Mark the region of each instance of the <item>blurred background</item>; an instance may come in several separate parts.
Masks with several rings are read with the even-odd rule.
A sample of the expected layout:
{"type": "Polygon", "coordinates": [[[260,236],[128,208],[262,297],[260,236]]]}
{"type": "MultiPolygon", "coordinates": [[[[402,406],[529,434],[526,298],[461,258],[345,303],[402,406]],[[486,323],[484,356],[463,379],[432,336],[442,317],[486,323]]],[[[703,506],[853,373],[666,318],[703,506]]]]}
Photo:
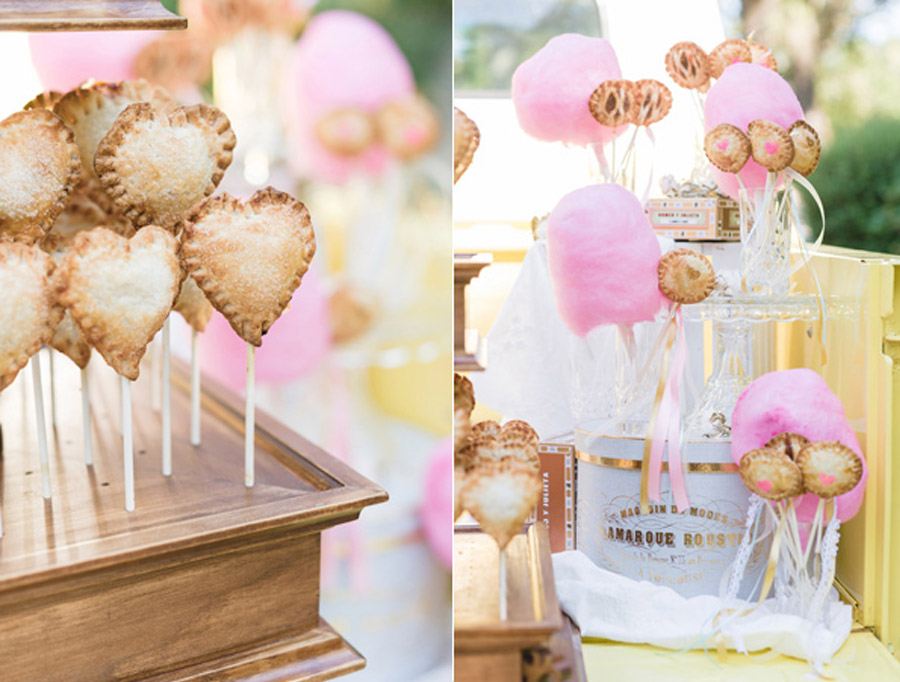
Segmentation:
{"type": "MultiPolygon", "coordinates": [[[[6,117],[42,90],[68,91],[88,79],[111,81],[142,77],[167,87],[184,105],[206,100],[226,111],[238,138],[235,159],[219,189],[244,198],[267,184],[292,193],[309,207],[317,234],[318,254],[289,308],[273,326],[256,358],[259,406],[389,490],[390,503],[365,510],[360,521],[326,532],[323,543],[322,614],[368,658],[368,668],[355,676],[362,680],[446,680],[450,678],[450,409],[451,325],[450,202],[451,0],[165,0],[165,6],[189,18],[187,32],[0,34],[0,59],[8,65],[0,98],[0,116],[6,117]],[[323,123],[348,110],[357,120],[390,115],[395,146],[367,140],[352,154],[338,154],[321,133],[323,123]]],[[[200,339],[202,369],[241,392],[244,385],[244,346],[218,313],[200,339]]],[[[188,357],[191,331],[173,315],[173,352],[188,357]]]]}
{"type": "MultiPolygon", "coordinates": [[[[876,252],[900,254],[900,78],[900,3],[895,0],[695,0],[686,4],[661,0],[455,0],[454,57],[456,104],[479,124],[482,142],[471,166],[454,190],[454,247],[457,252],[491,252],[495,261],[469,286],[469,324],[486,334],[517,276],[520,264],[532,240],[531,217],[546,215],[566,192],[590,182],[592,162],[585,149],[538,141],[526,135],[519,126],[508,94],[513,70],[555,35],[569,31],[610,38],[626,78],[657,78],[671,88],[675,104],[667,118],[655,126],[657,142],[652,154],[639,154],[640,162],[652,156],[656,179],[668,174],[685,180],[694,162],[694,131],[699,125],[688,91],[673,85],[664,69],[664,55],[673,43],[691,39],[708,51],[726,37],[753,37],[773,49],[782,75],[791,83],[824,144],[823,158],[812,179],[828,212],[825,243],[876,252]]],[[[816,208],[807,206],[810,223],[817,224],[816,208]]],[[[661,194],[656,186],[650,196],[661,194]]]]}

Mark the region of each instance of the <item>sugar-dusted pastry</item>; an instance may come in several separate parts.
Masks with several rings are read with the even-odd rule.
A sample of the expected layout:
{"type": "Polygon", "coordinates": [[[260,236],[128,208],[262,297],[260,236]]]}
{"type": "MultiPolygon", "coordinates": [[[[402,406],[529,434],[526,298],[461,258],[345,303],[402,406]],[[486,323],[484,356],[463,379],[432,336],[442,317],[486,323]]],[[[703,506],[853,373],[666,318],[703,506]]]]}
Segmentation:
{"type": "Polygon", "coordinates": [[[458,373],[454,373],[454,409],[464,409],[469,415],[473,411],[475,404],[474,389],[472,383],[467,377],[458,373]]]}
{"type": "Polygon", "coordinates": [[[63,210],[80,174],[78,151],[71,133],[57,116],[45,109],[31,109],[15,113],[0,122],[0,235],[31,243],[43,237],[63,210]]]}
{"type": "Polygon", "coordinates": [[[54,106],[54,111],[73,132],[79,149],[84,175],[89,178],[94,177],[94,158],[98,145],[108,132],[119,115],[127,106],[140,102],[149,102],[161,108],[174,108],[176,104],[164,89],[143,80],[134,80],[115,83],[98,82],[79,87],[65,94],[54,106]]]}
{"type": "Polygon", "coordinates": [[[821,152],[821,145],[819,137],[815,129],[804,120],[798,120],[789,127],[788,133],[793,143],[794,155],[790,167],[805,176],[812,174],[818,165],[821,152]]]}
{"type": "Polygon", "coordinates": [[[505,423],[500,432],[500,441],[506,443],[522,443],[536,448],[540,440],[539,436],[532,426],[523,420],[510,420],[505,423]]]}
{"type": "Polygon", "coordinates": [[[62,315],[62,309],[56,305],[51,279],[53,264],[51,257],[36,246],[6,241],[0,243],[0,289],[3,293],[5,303],[0,306],[0,390],[6,388],[37,351],[49,341],[62,315]]]}
{"type": "Polygon", "coordinates": [[[174,304],[174,310],[180,314],[193,330],[203,333],[213,313],[213,307],[191,276],[185,276],[179,293],[174,304]]]}
{"type": "Polygon", "coordinates": [[[476,124],[463,112],[454,106],[454,183],[460,179],[471,163],[480,142],[480,133],[476,124]]]}
{"type": "Polygon", "coordinates": [[[474,442],[485,441],[488,439],[493,439],[499,437],[502,429],[501,425],[497,422],[493,420],[484,420],[473,425],[471,432],[471,440],[474,442]]]}
{"type": "Polygon", "coordinates": [[[707,133],[704,139],[704,150],[707,157],[714,166],[727,173],[737,173],[744,167],[751,154],[751,143],[746,134],[737,127],[726,123],[715,126],[707,133]]]}
{"type": "Polygon", "coordinates": [[[104,226],[124,236],[129,237],[134,234],[134,229],[125,219],[109,214],[95,201],[93,196],[81,190],[84,185],[80,185],[72,194],[65,209],[57,218],[50,230],[41,241],[42,247],[50,253],[66,246],[78,233],[99,226],[104,226]]]}
{"type": "Polygon", "coordinates": [[[620,79],[603,81],[592,94],[589,101],[589,108],[595,120],[602,125],[610,127],[616,127],[627,124],[632,120],[634,108],[636,104],[636,95],[634,83],[627,80],[620,79]]]}
{"type": "Polygon", "coordinates": [[[778,70],[777,62],[771,50],[764,45],[748,38],[745,42],[750,50],[752,63],[762,65],[774,71],[778,70]]]}
{"type": "MultiPolygon", "coordinates": [[[[79,368],[86,368],[91,356],[91,348],[73,319],[69,311],[65,310],[64,314],[56,326],[48,345],[69,357],[79,368]]],[[[55,293],[59,288],[62,271],[59,266],[65,255],[65,250],[61,247],[69,242],[60,239],[60,250],[49,250],[55,265],[55,269],[51,278],[51,287],[55,293]]]]}
{"type": "Polygon", "coordinates": [[[211,75],[212,59],[214,45],[211,39],[198,31],[168,31],[142,47],[134,57],[132,68],[137,76],[176,92],[195,88],[206,82],[211,75]]]}
{"type": "Polygon", "coordinates": [[[634,82],[635,104],[632,109],[632,122],[636,125],[648,126],[661,120],[669,113],[672,103],[672,96],[670,91],[662,82],[651,79],[644,79],[634,82]]]}
{"type": "Polygon", "coordinates": [[[666,53],[665,64],[667,72],[676,83],[684,88],[704,90],[708,85],[710,77],[708,56],[700,46],[692,42],[687,41],[677,43],[666,53]]]}
{"type": "Polygon", "coordinates": [[[797,464],[802,472],[804,485],[807,490],[825,499],[836,497],[853,489],[860,480],[863,470],[861,458],[852,449],[837,441],[820,441],[807,444],[796,457],[797,464]]]}
{"type": "Polygon", "coordinates": [[[59,300],[67,309],[87,340],[116,372],[127,379],[136,380],[139,375],[139,364],[148,344],[161,328],[173,305],[180,288],[183,275],[178,258],[178,242],[169,232],[156,226],[148,226],[127,239],[106,228],[100,227],[78,234],[60,265],[59,284],[59,300]]]}
{"type": "Polygon", "coordinates": [[[454,450],[457,451],[465,446],[469,441],[471,433],[471,426],[470,413],[460,408],[455,408],[453,420],[454,438],[454,450]]]}
{"type": "Polygon", "coordinates": [[[367,150],[374,143],[376,132],[372,118],[367,112],[355,107],[348,107],[335,110],[321,117],[315,127],[315,134],[325,148],[335,154],[342,156],[355,156],[367,150]]]}
{"type": "Polygon", "coordinates": [[[316,249],[316,242],[309,213],[303,204],[287,194],[270,187],[257,192],[245,203],[227,194],[208,199],[191,212],[186,221],[183,236],[182,258],[186,268],[212,304],[228,321],[238,335],[253,346],[260,346],[264,335],[284,310],[308,269],[316,249]]]}
{"type": "Polygon", "coordinates": [[[185,214],[215,190],[231,162],[236,140],[228,119],[219,109],[203,104],[167,111],[146,103],[129,105],[120,115],[98,146],[94,161],[96,173],[118,212],[138,227],[152,223],[173,229],[185,214]]]}
{"type": "Polygon", "coordinates": [[[765,443],[764,447],[770,449],[774,450],[795,461],[799,453],[810,441],[800,434],[789,432],[784,432],[774,437],[765,443]]]}
{"type": "Polygon", "coordinates": [[[481,465],[466,475],[462,491],[462,505],[479,523],[482,529],[494,538],[502,551],[515,535],[519,533],[523,524],[539,501],[542,486],[539,473],[516,463],[507,461],[481,465]]]}
{"type": "Polygon", "coordinates": [[[720,78],[725,69],[735,63],[741,62],[750,63],[753,56],[750,47],[745,40],[739,39],[727,39],[714,48],[709,54],[709,66],[710,76],[714,78],[720,78]]]}
{"type": "Polygon", "coordinates": [[[772,500],[780,500],[801,494],[804,490],[803,477],[797,464],[784,455],[772,449],[762,448],[745,453],[740,462],[740,475],[747,488],[761,497],[772,500]]]}
{"type": "Polygon", "coordinates": [[[748,135],[751,145],[751,155],[756,162],[771,172],[778,172],[789,166],[794,156],[794,146],[791,138],[787,131],[777,124],[769,121],[759,119],[750,122],[748,126],[748,135]]]}
{"type": "Polygon", "coordinates": [[[348,343],[358,338],[371,328],[374,317],[374,310],[356,293],[347,286],[341,286],[334,291],[329,299],[329,318],[331,325],[331,339],[336,344],[348,343]]]}
{"type": "Polygon", "coordinates": [[[682,304],[694,304],[705,300],[712,292],[715,286],[716,276],[711,260],[706,256],[692,249],[682,248],[667,253],[659,260],[658,273],[660,291],[671,301],[682,304]]]}
{"type": "Polygon", "coordinates": [[[492,421],[490,429],[480,429],[470,437],[473,452],[468,464],[468,471],[482,465],[497,462],[516,462],[531,471],[540,472],[540,464],[537,449],[539,439],[537,434],[526,422],[515,420],[495,430],[492,421]]]}
{"type": "Polygon", "coordinates": [[[394,100],[383,106],[375,115],[375,124],[379,140],[393,155],[400,159],[407,160],[420,155],[433,147],[439,137],[439,124],[431,103],[423,96],[416,94],[407,97],[394,100]]]}
{"type": "Polygon", "coordinates": [[[52,111],[56,103],[63,97],[63,93],[51,90],[40,93],[26,103],[23,108],[24,110],[37,109],[46,109],[52,111]]]}

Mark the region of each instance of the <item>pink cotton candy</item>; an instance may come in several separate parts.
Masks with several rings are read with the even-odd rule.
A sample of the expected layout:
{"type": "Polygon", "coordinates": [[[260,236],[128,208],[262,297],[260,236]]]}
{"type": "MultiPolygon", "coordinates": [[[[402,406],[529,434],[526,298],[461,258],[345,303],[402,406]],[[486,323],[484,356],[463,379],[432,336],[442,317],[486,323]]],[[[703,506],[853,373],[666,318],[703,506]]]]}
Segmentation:
{"type": "MultiPolygon", "coordinates": [[[[722,123],[729,123],[746,132],[750,122],[757,119],[772,121],[786,129],[796,121],[804,118],[803,109],[791,87],[777,72],[761,65],[745,63],[736,63],[726,68],[722,76],[712,86],[706,96],[705,111],[705,127],[707,131],[722,123]]],[[[741,180],[748,189],[762,189],[765,185],[767,171],[751,158],[739,173],[741,180]]],[[[714,176],[721,191],[737,200],[739,187],[735,175],[712,168],[714,176]]]]}
{"type": "Polygon", "coordinates": [[[453,475],[453,455],[452,440],[448,438],[441,441],[430,454],[430,462],[425,478],[420,517],[425,536],[435,555],[448,570],[452,568],[453,540],[453,502],[452,497],[453,475]]]}
{"type": "Polygon", "coordinates": [[[616,184],[601,184],[584,187],[568,194],[557,205],[548,218],[548,246],[550,271],[560,315],[574,333],[583,336],[595,327],[604,324],[630,324],[653,319],[665,301],[658,287],[657,267],[661,254],[659,244],[639,201],[631,192],[616,184]]]}
{"type": "MultiPolygon", "coordinates": [[[[846,522],[857,513],[861,505],[868,473],[864,457],[854,431],[847,420],[842,403],[830,389],[822,377],[811,369],[791,369],[764,374],[752,382],[743,392],[737,402],[732,415],[732,457],[737,463],[747,451],[762,447],[773,437],[784,432],[797,433],[812,441],[839,441],[859,454],[863,461],[863,474],[857,486],[847,493],[836,498],[839,519],[846,522]]],[[[819,498],[812,494],[804,494],[795,503],[799,520],[806,523],[812,520],[819,498]]]]}
{"type": "Polygon", "coordinates": [[[589,111],[589,98],[602,81],[621,78],[621,72],[615,52],[608,40],[571,33],[557,36],[549,40],[546,45],[517,68],[512,79],[512,98],[520,125],[525,132],[541,140],[585,145],[593,143],[605,144],[623,131],[626,127],[610,128],[600,125],[589,111]]]}
{"type": "Polygon", "coordinates": [[[410,66],[394,40],[380,24],[358,13],[341,10],[325,11],[313,17],[295,47],[286,71],[285,90],[288,139],[288,160],[293,170],[303,177],[337,183],[345,182],[354,175],[379,176],[391,164],[391,157],[381,144],[373,144],[367,151],[355,156],[341,156],[326,149],[316,137],[315,127],[322,118],[335,110],[353,108],[373,113],[389,102],[408,97],[415,92],[415,84],[410,66]]]}

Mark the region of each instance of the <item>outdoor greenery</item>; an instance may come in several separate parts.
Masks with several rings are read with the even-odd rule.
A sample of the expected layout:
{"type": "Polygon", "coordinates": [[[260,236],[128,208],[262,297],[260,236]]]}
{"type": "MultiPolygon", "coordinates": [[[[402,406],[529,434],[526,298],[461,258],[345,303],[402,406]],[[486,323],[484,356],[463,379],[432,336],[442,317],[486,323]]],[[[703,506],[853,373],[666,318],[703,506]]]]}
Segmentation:
{"type": "MultiPolygon", "coordinates": [[[[817,189],[826,208],[826,243],[864,250],[900,254],[900,141],[900,119],[880,117],[869,120],[854,127],[838,129],[823,155],[818,168],[810,178],[817,189]]],[[[818,225],[818,211],[810,199],[806,201],[807,218],[810,224],[818,225]]]]}

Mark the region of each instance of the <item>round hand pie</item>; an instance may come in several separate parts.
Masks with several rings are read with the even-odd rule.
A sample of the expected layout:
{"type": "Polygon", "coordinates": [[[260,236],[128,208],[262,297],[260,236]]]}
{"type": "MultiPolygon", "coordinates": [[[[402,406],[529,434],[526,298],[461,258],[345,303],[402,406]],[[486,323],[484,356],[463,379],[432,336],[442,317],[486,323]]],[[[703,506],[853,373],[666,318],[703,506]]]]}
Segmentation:
{"type": "Polygon", "coordinates": [[[146,103],[129,105],[116,120],[109,132],[98,145],[94,161],[95,170],[117,211],[138,227],[153,223],[173,230],[186,213],[215,190],[231,162],[236,140],[227,117],[218,109],[202,104],[180,108],[167,112],[146,103]]]}
{"type": "Polygon", "coordinates": [[[600,84],[592,94],[588,105],[594,118],[602,125],[610,127],[616,127],[624,125],[631,121],[635,104],[635,87],[631,81],[623,80],[608,80],[600,84]]]}
{"type": "Polygon", "coordinates": [[[783,455],[773,450],[764,448],[750,451],[743,456],[740,463],[740,475],[746,487],[759,496],[771,500],[779,500],[800,495],[803,491],[803,476],[798,466],[792,461],[783,455]]]}
{"type": "Polygon", "coordinates": [[[182,255],[185,267],[213,305],[228,321],[237,334],[247,342],[257,347],[262,345],[262,337],[283,312],[308,269],[316,249],[316,243],[309,213],[304,205],[287,194],[270,187],[257,192],[244,203],[227,194],[210,198],[197,207],[186,220],[183,236],[182,255]]]}
{"type": "Polygon", "coordinates": [[[632,109],[633,114],[632,123],[639,125],[648,126],[661,120],[669,113],[672,103],[672,95],[668,88],[661,82],[651,79],[645,79],[634,82],[635,104],[632,109]]]}
{"type": "Polygon", "coordinates": [[[523,524],[539,501],[542,485],[539,473],[514,462],[496,462],[489,464],[482,464],[466,475],[462,490],[462,505],[479,523],[482,529],[494,538],[501,550],[520,532],[523,524]]]}
{"type": "Polygon", "coordinates": [[[794,156],[794,146],[788,132],[773,122],[762,120],[753,120],[748,126],[748,135],[751,146],[751,155],[756,162],[771,172],[778,172],[789,166],[794,156]]]}
{"type": "Polygon", "coordinates": [[[711,51],[709,55],[709,63],[710,75],[714,78],[720,78],[725,69],[729,66],[735,63],[740,62],[750,63],[752,60],[752,53],[750,47],[745,40],[737,39],[729,39],[722,42],[711,51]]]}
{"type": "Polygon", "coordinates": [[[672,47],[666,55],[665,60],[666,69],[670,77],[679,85],[685,88],[703,90],[708,84],[710,76],[708,55],[694,42],[679,42],[672,47]]]}
{"type": "Polygon", "coordinates": [[[140,362],[150,341],[161,328],[173,305],[180,288],[183,275],[178,259],[178,243],[170,233],[156,226],[148,226],[127,239],[106,228],[100,227],[78,234],[61,263],[59,277],[59,297],[86,339],[118,374],[130,380],[138,379],[140,362]]]}
{"type": "Polygon", "coordinates": [[[80,173],[78,151],[71,133],[57,116],[45,109],[33,109],[14,113],[0,123],[0,233],[25,242],[32,243],[43,237],[66,206],[67,200],[77,183],[80,173]]]}
{"type": "Polygon", "coordinates": [[[792,141],[794,149],[794,155],[790,167],[805,176],[812,174],[818,165],[821,151],[820,141],[815,129],[803,120],[798,120],[787,130],[792,141]]]}
{"type": "Polygon", "coordinates": [[[751,155],[751,143],[745,133],[735,126],[723,123],[716,126],[707,133],[704,140],[704,150],[711,163],[722,171],[730,173],[738,173],[743,167],[751,155]]]}
{"type": "Polygon", "coordinates": [[[368,149],[375,139],[375,130],[370,117],[366,112],[356,108],[346,108],[333,111],[321,118],[315,127],[315,134],[326,149],[339,156],[355,156],[368,149]]]}
{"type": "Polygon", "coordinates": [[[804,486],[809,491],[825,499],[836,497],[852,490],[858,483],[862,475],[862,463],[859,456],[849,447],[836,442],[813,442],[803,448],[797,456],[797,463],[803,475],[804,486]]]}
{"type": "Polygon", "coordinates": [[[161,87],[150,84],[143,80],[135,80],[116,83],[99,82],[77,88],[65,94],[53,107],[54,111],[73,132],[80,154],[84,174],[88,178],[95,178],[94,160],[98,145],[109,131],[118,117],[127,106],[140,102],[148,102],[164,109],[173,109],[176,105],[169,94],[161,87]]]}
{"type": "Polygon", "coordinates": [[[27,364],[30,357],[49,341],[63,314],[62,309],[56,305],[51,280],[53,265],[51,257],[37,247],[8,241],[0,243],[0,288],[6,298],[6,303],[0,307],[0,392],[12,383],[19,371],[27,364]]]}
{"type": "Polygon", "coordinates": [[[708,257],[692,249],[682,248],[667,253],[660,259],[658,267],[659,289],[670,300],[676,303],[685,304],[699,303],[707,298],[712,292],[715,286],[715,273],[712,263],[708,257]]]}
{"type": "Polygon", "coordinates": [[[439,133],[438,122],[430,102],[419,94],[411,97],[390,102],[379,110],[375,117],[376,130],[381,143],[397,158],[407,160],[414,158],[429,150],[436,143],[439,133]]]}
{"type": "Polygon", "coordinates": [[[808,439],[801,435],[795,433],[785,432],[774,437],[767,442],[764,447],[780,453],[792,460],[796,461],[799,452],[809,443],[808,439]]]}
{"type": "Polygon", "coordinates": [[[454,182],[457,182],[469,166],[480,142],[480,133],[475,123],[458,108],[454,108],[454,182]]]}

